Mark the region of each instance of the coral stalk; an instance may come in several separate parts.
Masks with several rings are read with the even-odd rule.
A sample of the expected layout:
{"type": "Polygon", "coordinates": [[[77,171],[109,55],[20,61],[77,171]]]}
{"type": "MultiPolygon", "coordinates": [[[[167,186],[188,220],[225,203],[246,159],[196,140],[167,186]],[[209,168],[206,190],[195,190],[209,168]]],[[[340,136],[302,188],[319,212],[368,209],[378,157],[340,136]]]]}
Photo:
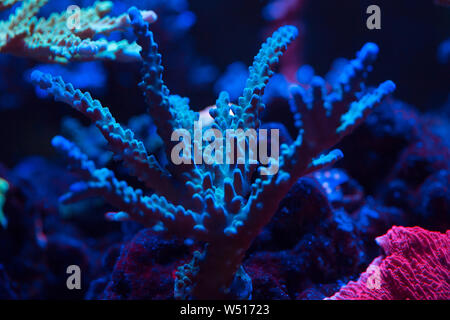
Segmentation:
{"type": "Polygon", "coordinates": [[[406,228],[406,227],[394,227],[385,234],[377,238],[377,242],[384,252],[383,256],[376,258],[356,282],[351,281],[330,298],[337,300],[345,299],[358,300],[448,300],[450,296],[450,230],[444,234],[425,230],[419,227],[406,228]]]}
{"type": "Polygon", "coordinates": [[[7,219],[3,211],[3,207],[6,201],[6,194],[9,188],[9,185],[7,181],[1,178],[0,179],[0,223],[4,229],[5,228],[6,228],[8,223],[7,219]]]}

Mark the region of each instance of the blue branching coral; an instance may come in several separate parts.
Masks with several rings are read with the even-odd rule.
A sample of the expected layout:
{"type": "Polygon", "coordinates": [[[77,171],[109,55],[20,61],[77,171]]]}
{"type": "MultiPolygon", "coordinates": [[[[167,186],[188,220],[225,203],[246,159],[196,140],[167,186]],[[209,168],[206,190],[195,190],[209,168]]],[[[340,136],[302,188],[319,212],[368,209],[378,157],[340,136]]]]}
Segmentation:
{"type": "MultiPolygon", "coordinates": [[[[139,10],[132,8],[128,11],[129,21],[137,38],[142,62],[142,82],[138,85],[142,90],[158,135],[164,143],[164,155],[157,155],[149,151],[133,131],[120,125],[101,103],[57,77],[37,71],[32,73],[32,81],[60,101],[67,103],[90,119],[102,133],[116,157],[121,159],[131,174],[145,184],[147,190],[136,189],[126,182],[119,180],[111,169],[99,168],[71,142],[60,136],[54,138],[52,144],[67,157],[71,168],[80,174],[83,181],[74,184],[61,200],[68,203],[94,196],[102,196],[120,211],[107,213],[107,218],[114,221],[133,220],[169,236],[194,239],[203,247],[194,254],[192,261],[178,269],[174,292],[175,297],[200,299],[223,298],[251,298],[251,280],[242,266],[243,258],[253,241],[274,215],[280,202],[300,177],[334,163],[343,157],[343,152],[331,148],[361,123],[381,100],[396,88],[392,81],[386,81],[373,90],[364,89],[364,79],[370,70],[378,52],[376,44],[366,44],[348,64],[337,81],[331,87],[321,78],[316,76],[305,86],[296,85],[291,88],[291,106],[298,134],[293,143],[281,145],[277,175],[266,175],[268,168],[258,164],[193,164],[175,165],[169,161],[175,142],[170,138],[174,130],[181,129],[192,132],[193,122],[199,119],[199,114],[190,108],[188,99],[172,94],[163,81],[162,59],[152,33],[139,10]]],[[[214,121],[211,127],[224,133],[228,129],[258,129],[261,125],[261,115],[265,107],[262,100],[266,86],[287,46],[298,34],[294,26],[285,26],[278,29],[262,46],[249,70],[249,76],[244,89],[236,104],[231,101],[227,92],[220,93],[215,106],[209,112],[214,121]]]]}

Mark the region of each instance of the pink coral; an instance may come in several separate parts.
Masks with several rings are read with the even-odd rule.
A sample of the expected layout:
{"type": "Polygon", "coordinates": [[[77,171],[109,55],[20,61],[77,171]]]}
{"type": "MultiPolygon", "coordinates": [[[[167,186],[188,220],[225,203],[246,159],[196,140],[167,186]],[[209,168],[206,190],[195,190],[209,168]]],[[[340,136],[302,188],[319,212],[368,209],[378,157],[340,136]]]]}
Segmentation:
{"type": "Polygon", "coordinates": [[[377,238],[377,242],[384,251],[385,257],[381,256],[376,258],[356,282],[351,281],[330,298],[337,300],[346,299],[359,300],[397,300],[404,299],[437,300],[450,299],[450,229],[445,234],[425,230],[419,227],[394,227],[385,234],[377,238]]]}

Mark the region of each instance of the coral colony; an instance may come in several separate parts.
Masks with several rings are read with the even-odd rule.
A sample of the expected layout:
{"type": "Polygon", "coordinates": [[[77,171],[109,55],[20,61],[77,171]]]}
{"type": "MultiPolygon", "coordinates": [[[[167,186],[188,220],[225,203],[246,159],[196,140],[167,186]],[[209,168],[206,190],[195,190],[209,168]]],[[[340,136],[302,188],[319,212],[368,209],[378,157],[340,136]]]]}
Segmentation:
{"type": "Polygon", "coordinates": [[[9,188],[8,182],[5,180],[0,178],[0,223],[5,229],[7,226],[7,218],[6,218],[4,213],[3,212],[3,207],[5,202],[6,194],[9,188]]]}
{"type": "MultiPolygon", "coordinates": [[[[121,11],[114,11],[113,1],[98,1],[82,8],[76,5],[45,17],[37,15],[48,0],[2,0],[0,9],[8,13],[0,23],[0,52],[10,58],[52,64],[36,65],[26,73],[42,99],[35,98],[40,108],[58,108],[51,104],[68,104],[91,122],[91,126],[75,113],[61,122],[64,136],[56,135],[50,143],[64,157],[70,172],[56,158],[30,157],[11,169],[0,164],[0,240],[7,245],[0,250],[0,298],[173,299],[450,299],[450,194],[450,152],[444,136],[449,124],[435,118],[418,116],[417,111],[391,97],[397,86],[389,79],[374,87],[365,84],[379,52],[379,46],[368,41],[351,61],[343,59],[324,77],[317,76],[313,68],[305,65],[297,71],[298,82],[288,81],[278,70],[284,53],[300,33],[295,25],[282,25],[266,39],[247,71],[226,73],[212,87],[221,89],[215,102],[195,107],[188,98],[175,94],[163,80],[167,76],[156,39],[161,38],[165,48],[171,48],[175,32],[184,33],[195,20],[186,3],[174,12],[160,4],[162,13],[134,8],[131,1],[117,1],[121,11]],[[121,108],[135,113],[125,126],[116,121],[108,107],[70,83],[71,78],[85,88],[98,88],[87,71],[106,74],[123,68],[113,81],[97,80],[104,87],[111,86],[125,96],[121,108]],[[132,96],[134,82],[125,80],[133,70],[129,65],[141,65],[141,80],[138,85],[144,101],[132,96]],[[75,265],[83,273],[82,284],[68,289],[66,269],[75,265]],[[164,29],[165,10],[176,16],[180,25],[187,24],[186,28],[164,29]],[[106,65],[89,65],[70,71],[71,64],[101,61],[106,65]],[[290,121],[273,122],[270,116],[274,112],[290,121]],[[145,100],[148,113],[138,114],[145,100]],[[121,224],[101,221],[103,211],[107,220],[121,224]],[[232,79],[234,74],[247,80],[232,79]]],[[[263,9],[277,17],[284,7],[303,8],[294,0],[277,0],[263,9]]],[[[110,91],[99,90],[102,100],[115,104],[110,91]]],[[[137,6],[158,5],[159,1],[136,1],[137,6]]],[[[281,70],[293,67],[288,61],[281,70]]]]}
{"type": "MultiPolygon", "coordinates": [[[[114,31],[123,29],[129,26],[129,20],[126,14],[113,18],[106,15],[112,10],[112,2],[106,1],[99,1],[93,6],[77,13],[84,18],[78,20],[79,26],[69,24],[66,12],[52,14],[47,18],[35,18],[40,8],[46,4],[49,0],[35,0],[33,1],[23,1],[21,7],[5,21],[1,22],[0,52],[31,57],[39,60],[62,63],[66,63],[70,61],[81,61],[99,59],[125,61],[137,59],[139,49],[135,44],[131,44],[125,40],[116,41],[92,40],[96,36],[101,34],[107,35],[114,31]]],[[[152,11],[142,12],[145,19],[150,23],[156,21],[156,14],[152,11]]],[[[21,1],[1,1],[0,9],[6,9],[21,1]]]]}

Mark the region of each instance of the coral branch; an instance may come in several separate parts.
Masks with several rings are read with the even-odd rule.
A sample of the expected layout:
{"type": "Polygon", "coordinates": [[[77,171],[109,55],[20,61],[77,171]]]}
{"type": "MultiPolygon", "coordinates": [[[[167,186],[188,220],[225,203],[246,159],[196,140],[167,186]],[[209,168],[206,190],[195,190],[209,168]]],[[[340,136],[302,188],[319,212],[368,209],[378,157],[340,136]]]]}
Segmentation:
{"type": "MultiPolygon", "coordinates": [[[[306,168],[315,167],[313,159],[319,156],[321,152],[330,148],[347,135],[367,117],[373,108],[377,106],[384,98],[395,90],[395,84],[391,81],[387,81],[371,92],[367,92],[364,88],[362,81],[370,70],[378,52],[378,47],[372,43],[367,43],[358,53],[356,58],[348,63],[337,83],[333,88],[331,92],[327,92],[326,82],[321,78],[316,76],[312,80],[309,87],[305,88],[297,85],[291,88],[291,93],[293,97],[291,101],[291,110],[294,114],[295,123],[299,130],[299,135],[293,145],[282,152],[287,172],[305,172],[306,168]]],[[[318,159],[327,159],[322,157],[318,159]]]]}
{"type": "Polygon", "coordinates": [[[189,210],[186,210],[180,206],[175,206],[167,202],[166,197],[161,197],[154,194],[150,196],[143,195],[143,191],[139,189],[134,189],[124,181],[119,181],[111,170],[105,168],[97,169],[94,163],[87,158],[75,145],[62,137],[58,136],[52,140],[52,145],[66,156],[72,169],[80,174],[87,181],[73,184],[70,189],[71,190],[60,199],[64,203],[72,203],[89,197],[100,196],[104,198],[110,203],[121,210],[121,212],[107,214],[108,220],[118,221],[133,220],[149,227],[155,227],[157,231],[168,231],[172,234],[180,236],[186,236],[194,233],[196,223],[201,217],[189,210]]]}
{"type": "MultiPolygon", "coordinates": [[[[127,14],[123,14],[117,17],[110,17],[106,15],[112,10],[113,3],[109,1],[96,1],[92,7],[81,9],[77,14],[79,18],[79,24],[69,28],[68,21],[69,17],[66,12],[52,14],[47,18],[36,18],[39,9],[49,0],[25,0],[15,13],[9,17],[9,20],[0,22],[0,52],[32,57],[38,60],[50,62],[65,63],[72,61],[103,60],[135,61],[140,59],[138,45],[123,40],[116,42],[104,39],[92,40],[96,35],[107,35],[113,31],[124,30],[129,26],[130,22],[127,14]]],[[[142,11],[143,18],[149,23],[153,23],[157,18],[153,11],[142,11]]],[[[12,2],[7,2],[2,9],[10,6],[12,2]]]]}
{"type": "MultiPolygon", "coordinates": [[[[153,33],[148,30],[148,23],[144,20],[140,11],[134,7],[129,9],[129,14],[131,23],[137,38],[137,43],[142,47],[141,56],[143,61],[142,74],[142,81],[139,86],[143,92],[148,108],[150,114],[154,120],[157,127],[157,134],[166,142],[165,153],[169,160],[171,156],[170,152],[174,144],[171,140],[171,136],[174,130],[182,128],[191,132],[194,121],[199,120],[199,114],[190,110],[188,103],[188,99],[174,95],[170,95],[170,91],[164,83],[162,77],[164,68],[161,64],[161,55],[158,51],[158,45],[154,40],[153,33]]],[[[175,174],[183,168],[171,166],[172,172],[175,174]]]]}
{"type": "Polygon", "coordinates": [[[296,27],[292,26],[283,26],[276,31],[262,46],[259,52],[255,57],[253,64],[249,69],[250,73],[243,95],[239,100],[239,106],[243,108],[243,113],[248,115],[244,120],[246,128],[258,128],[260,124],[259,118],[260,112],[265,108],[261,101],[264,90],[270,78],[273,74],[273,68],[279,61],[279,59],[286,50],[288,45],[297,37],[298,31],[296,27]]]}

